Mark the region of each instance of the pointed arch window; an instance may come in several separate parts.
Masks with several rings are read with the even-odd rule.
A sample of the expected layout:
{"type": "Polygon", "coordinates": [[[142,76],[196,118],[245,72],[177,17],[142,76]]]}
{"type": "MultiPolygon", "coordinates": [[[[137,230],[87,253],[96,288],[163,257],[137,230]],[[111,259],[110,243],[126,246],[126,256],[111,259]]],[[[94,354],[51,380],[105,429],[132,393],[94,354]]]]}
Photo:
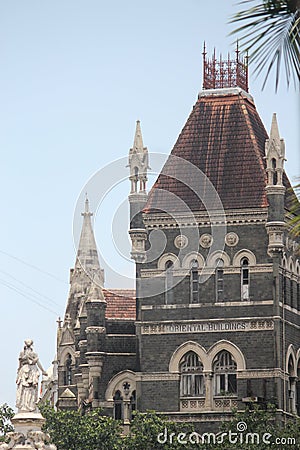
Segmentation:
{"type": "Polygon", "coordinates": [[[123,420],[123,398],[120,391],[116,391],[114,398],[113,396],[114,404],[114,419],[117,420],[123,420]]]}
{"type": "Polygon", "coordinates": [[[183,397],[198,397],[204,395],[204,384],[203,365],[198,356],[195,352],[190,351],[184,355],[180,362],[179,369],[180,367],[180,395],[183,397]]]}
{"type": "Polygon", "coordinates": [[[224,263],[223,259],[218,259],[216,262],[215,282],[216,286],[216,301],[223,301],[224,299],[224,263]]]}
{"type": "Polygon", "coordinates": [[[249,262],[248,258],[244,257],[241,261],[241,299],[244,300],[249,300],[249,262]]]}
{"type": "Polygon", "coordinates": [[[173,297],[173,271],[174,267],[173,262],[174,261],[168,260],[165,265],[165,276],[166,274],[165,283],[165,303],[168,304],[172,303],[173,297]]]}
{"type": "Polygon", "coordinates": [[[236,394],[237,390],[236,373],[237,366],[231,354],[227,351],[223,349],[216,357],[213,364],[214,377],[215,381],[215,395],[236,394]]]}
{"type": "Polygon", "coordinates": [[[191,302],[194,303],[199,303],[199,276],[198,271],[199,265],[197,260],[193,260],[191,264],[191,270],[190,274],[191,282],[191,302]]]}
{"type": "Polygon", "coordinates": [[[68,354],[65,361],[64,380],[64,385],[69,386],[67,385],[72,385],[72,358],[70,354],[68,354]]]}

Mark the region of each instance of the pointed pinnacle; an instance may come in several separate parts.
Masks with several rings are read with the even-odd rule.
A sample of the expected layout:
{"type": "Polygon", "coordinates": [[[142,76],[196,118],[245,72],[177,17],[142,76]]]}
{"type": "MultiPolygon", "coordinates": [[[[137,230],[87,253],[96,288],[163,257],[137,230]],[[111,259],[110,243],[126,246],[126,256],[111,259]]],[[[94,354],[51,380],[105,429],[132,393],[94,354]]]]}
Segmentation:
{"type": "Polygon", "coordinates": [[[105,298],[103,292],[100,282],[100,280],[98,276],[95,276],[95,277],[92,283],[88,294],[88,298],[87,301],[91,302],[100,301],[105,302],[105,298]]]}
{"type": "Polygon", "coordinates": [[[142,151],[143,149],[143,142],[141,129],[140,122],[138,119],[136,122],[136,128],[134,140],[133,149],[138,151],[142,151]]]}
{"type": "Polygon", "coordinates": [[[280,141],[280,137],[277,120],[276,113],[273,113],[271,126],[270,135],[270,140],[280,141]]]}

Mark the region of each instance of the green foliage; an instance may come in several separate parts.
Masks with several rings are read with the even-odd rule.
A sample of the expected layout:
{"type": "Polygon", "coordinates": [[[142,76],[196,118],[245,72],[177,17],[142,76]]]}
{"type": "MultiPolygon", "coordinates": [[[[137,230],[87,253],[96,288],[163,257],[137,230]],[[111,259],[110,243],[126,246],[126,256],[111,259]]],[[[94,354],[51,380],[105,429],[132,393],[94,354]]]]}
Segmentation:
{"type": "Polygon", "coordinates": [[[278,88],[281,63],[284,62],[287,85],[289,86],[290,79],[293,78],[297,87],[299,87],[300,75],[300,0],[263,0],[257,3],[257,0],[243,0],[241,4],[251,4],[249,8],[239,12],[233,16],[231,22],[242,22],[243,25],[234,30],[232,34],[238,34],[242,45],[242,49],[249,53],[249,62],[255,64],[255,72],[260,73],[266,69],[266,74],[263,85],[263,89],[272,68],[276,66],[276,76],[275,87],[278,88]]]}
{"type": "Polygon", "coordinates": [[[186,450],[195,449],[195,445],[179,443],[177,437],[181,433],[190,433],[193,431],[191,426],[170,421],[162,415],[158,415],[153,411],[147,411],[147,413],[136,412],[134,419],[131,426],[130,433],[125,437],[123,450],[175,450],[184,449],[186,450]]]}
{"type": "Polygon", "coordinates": [[[50,435],[52,442],[56,445],[59,450],[118,450],[122,448],[121,443],[121,428],[118,422],[108,417],[101,415],[101,409],[96,409],[87,414],[83,415],[77,411],[56,411],[48,405],[44,405],[40,407],[41,412],[46,419],[44,430],[50,435]]]}
{"type": "Polygon", "coordinates": [[[279,417],[276,418],[276,409],[274,405],[268,405],[267,409],[265,410],[255,406],[252,409],[248,408],[242,412],[236,411],[232,420],[221,425],[221,433],[227,433],[224,443],[211,447],[220,450],[226,450],[229,448],[241,448],[244,450],[266,450],[275,446],[279,450],[289,448],[295,450],[300,449],[300,419],[290,420],[285,424],[279,421],[279,417]],[[235,438],[242,445],[239,447],[234,447],[235,438]],[[237,436],[232,435],[230,442],[230,433],[237,433],[237,436]],[[241,433],[241,427],[246,429],[241,433]],[[239,437],[242,433],[242,438],[239,437]]]}
{"type": "Polygon", "coordinates": [[[214,434],[206,433],[201,435],[195,432],[191,424],[170,421],[165,417],[152,411],[144,413],[136,412],[130,428],[130,433],[122,437],[122,429],[118,421],[101,415],[101,410],[95,410],[83,416],[78,411],[56,411],[48,406],[41,407],[41,412],[46,418],[45,429],[49,434],[59,450],[192,450],[196,448],[200,450],[266,450],[272,447],[281,450],[288,448],[295,450],[300,450],[300,419],[291,420],[284,424],[279,421],[280,416],[276,417],[276,408],[271,405],[265,410],[254,407],[241,412],[234,411],[232,420],[222,423],[219,433],[214,434]],[[239,428],[244,424],[244,429],[239,428]]]}
{"type": "Polygon", "coordinates": [[[11,421],[10,421],[14,414],[14,411],[6,404],[4,404],[0,406],[0,442],[2,442],[6,440],[6,436],[8,432],[13,431],[13,427],[12,426],[11,421]]]}

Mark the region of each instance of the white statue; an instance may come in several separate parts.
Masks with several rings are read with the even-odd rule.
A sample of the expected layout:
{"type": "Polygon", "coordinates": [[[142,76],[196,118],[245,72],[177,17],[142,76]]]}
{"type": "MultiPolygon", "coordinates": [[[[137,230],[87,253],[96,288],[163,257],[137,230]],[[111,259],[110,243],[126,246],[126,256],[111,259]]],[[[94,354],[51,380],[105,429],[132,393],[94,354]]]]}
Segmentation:
{"type": "Polygon", "coordinates": [[[33,350],[33,342],[31,339],[27,339],[23,350],[20,354],[19,359],[19,366],[17,376],[17,388],[16,405],[20,413],[21,412],[37,412],[38,392],[39,369],[42,371],[43,375],[47,376],[47,374],[42,367],[37,354],[33,350]]]}

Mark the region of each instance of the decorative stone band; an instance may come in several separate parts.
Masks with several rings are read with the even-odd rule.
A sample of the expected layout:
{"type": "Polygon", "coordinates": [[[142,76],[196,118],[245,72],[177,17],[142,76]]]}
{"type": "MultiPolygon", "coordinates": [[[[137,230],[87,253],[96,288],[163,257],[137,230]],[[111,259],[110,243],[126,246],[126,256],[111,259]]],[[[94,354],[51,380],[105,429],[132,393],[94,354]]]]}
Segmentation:
{"type": "Polygon", "coordinates": [[[168,305],[163,304],[159,305],[142,305],[141,308],[143,311],[150,310],[162,310],[171,309],[175,310],[186,309],[198,309],[199,307],[204,308],[211,308],[213,304],[213,306],[250,306],[248,307],[263,305],[273,305],[273,300],[251,300],[235,301],[225,300],[227,301],[219,302],[197,303],[168,304],[168,305]]]}
{"type": "Polygon", "coordinates": [[[180,374],[165,372],[159,372],[155,373],[136,373],[136,381],[146,381],[144,382],[151,381],[179,381],[180,379],[180,374]]]}
{"type": "Polygon", "coordinates": [[[259,331],[274,330],[274,321],[270,318],[250,318],[246,319],[242,318],[240,319],[218,320],[204,320],[194,321],[160,322],[149,322],[141,324],[141,334],[173,334],[196,333],[219,332],[236,332],[259,331]]]}
{"type": "MultiPolygon", "coordinates": [[[[144,223],[147,229],[158,228],[168,228],[191,227],[196,226],[191,223],[190,217],[182,215],[176,215],[176,219],[167,214],[157,213],[143,214],[144,223]]],[[[250,215],[248,210],[238,210],[226,211],[226,224],[229,225],[259,224],[266,223],[267,221],[268,210],[267,209],[253,210],[250,215]]],[[[206,213],[195,213],[194,215],[198,226],[204,227],[205,226],[211,226],[211,221],[209,217],[206,213]]],[[[222,214],[220,214],[220,224],[224,218],[222,214]]],[[[218,223],[215,219],[214,223],[218,223]]]]}
{"type": "Polygon", "coordinates": [[[274,378],[279,378],[288,381],[290,375],[286,374],[285,374],[283,370],[279,368],[274,368],[276,369],[263,369],[249,370],[237,371],[237,378],[240,379],[249,379],[274,378]]]}
{"type": "Polygon", "coordinates": [[[104,327],[95,326],[91,326],[86,328],[86,333],[89,334],[104,334],[106,330],[106,328],[104,327]]]}
{"type": "MultiPolygon", "coordinates": [[[[141,269],[141,278],[165,277],[166,275],[165,270],[155,269],[141,269]]],[[[272,264],[259,264],[249,268],[251,273],[273,273],[273,268],[272,264]]],[[[173,276],[178,277],[186,276],[190,276],[190,269],[176,269],[176,267],[173,271],[173,276]]],[[[224,274],[240,274],[242,268],[238,267],[231,266],[224,268],[224,274]]],[[[212,274],[215,272],[215,268],[201,268],[198,270],[199,274],[206,275],[212,274]]]]}
{"type": "Polygon", "coordinates": [[[268,195],[272,195],[277,194],[283,195],[285,194],[286,188],[282,185],[267,185],[266,188],[266,192],[268,195]]]}

